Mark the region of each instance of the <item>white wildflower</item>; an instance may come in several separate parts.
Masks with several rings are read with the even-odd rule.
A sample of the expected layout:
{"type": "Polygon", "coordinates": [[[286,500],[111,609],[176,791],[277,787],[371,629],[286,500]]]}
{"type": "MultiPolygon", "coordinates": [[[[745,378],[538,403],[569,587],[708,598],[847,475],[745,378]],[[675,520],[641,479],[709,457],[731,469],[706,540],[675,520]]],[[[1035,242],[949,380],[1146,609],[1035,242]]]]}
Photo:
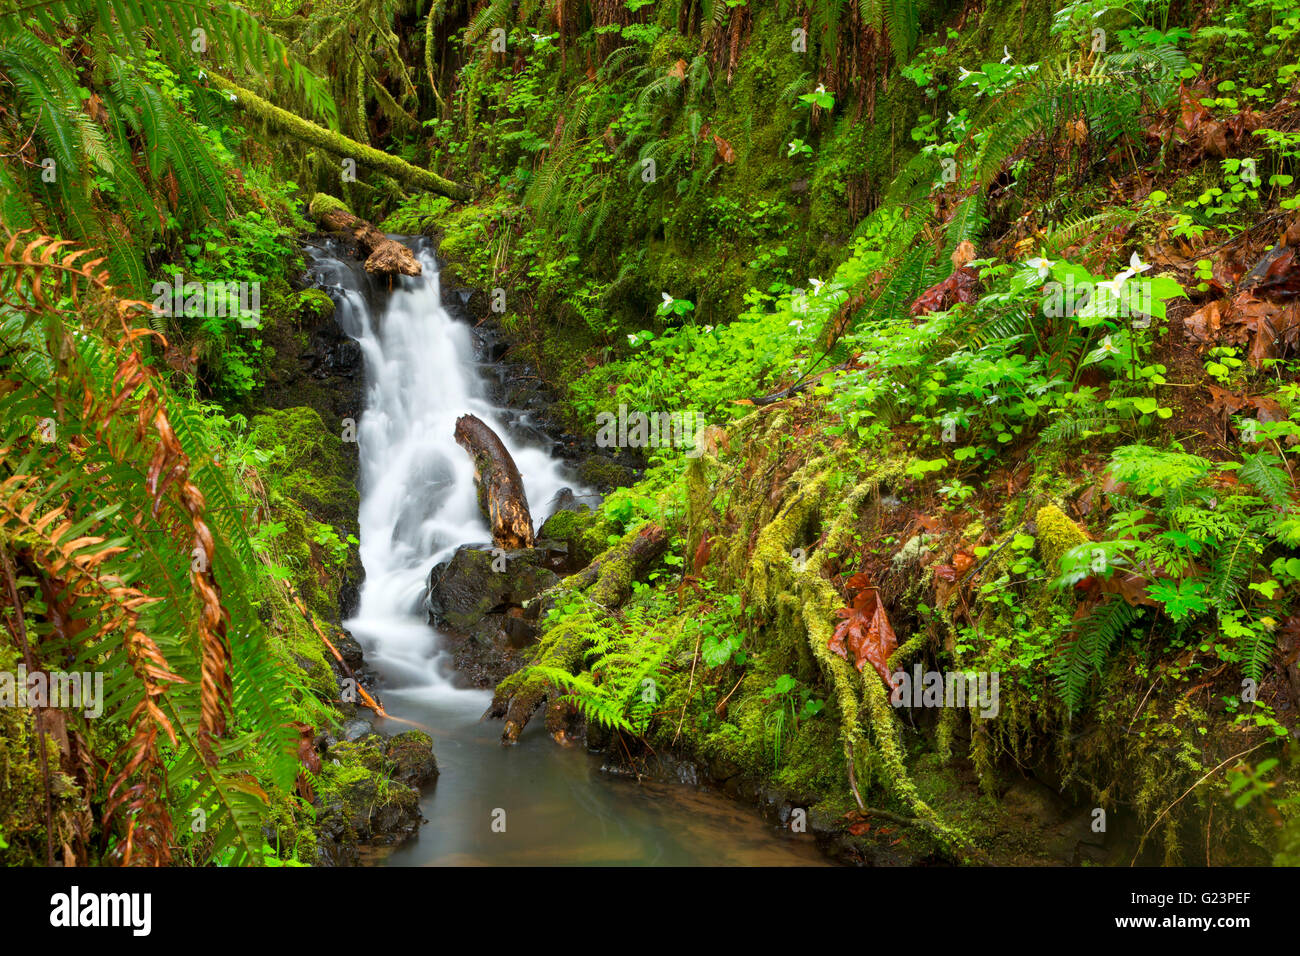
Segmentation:
{"type": "Polygon", "coordinates": [[[1051,269],[1056,263],[1044,257],[1036,257],[1028,260],[1025,264],[1037,271],[1040,280],[1046,279],[1051,269]]]}

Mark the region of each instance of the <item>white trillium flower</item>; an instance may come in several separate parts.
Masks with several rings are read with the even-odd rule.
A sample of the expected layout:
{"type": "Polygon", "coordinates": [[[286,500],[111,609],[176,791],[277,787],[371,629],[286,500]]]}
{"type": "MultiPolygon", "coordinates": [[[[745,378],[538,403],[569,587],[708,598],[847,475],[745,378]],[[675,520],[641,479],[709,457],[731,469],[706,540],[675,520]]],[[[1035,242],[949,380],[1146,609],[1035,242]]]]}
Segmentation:
{"type": "Polygon", "coordinates": [[[963,80],[970,75],[971,75],[971,71],[967,70],[963,67],[959,67],[959,80],[963,80]]]}
{"type": "Polygon", "coordinates": [[[1134,251],[1131,256],[1130,263],[1131,274],[1148,271],[1151,267],[1151,264],[1142,262],[1138,252],[1134,251]]]}
{"type": "Polygon", "coordinates": [[[229,102],[237,102],[237,95],[232,92],[228,94],[229,102]]]}
{"type": "Polygon", "coordinates": [[[1098,346],[1099,351],[1110,354],[1119,354],[1119,348],[1114,344],[1110,335],[1105,335],[1098,346]]]}
{"type": "Polygon", "coordinates": [[[822,94],[826,93],[826,88],[824,84],[819,84],[816,90],[817,94],[822,94]]]}
{"type": "Polygon", "coordinates": [[[824,285],[824,281],[816,278],[811,278],[808,280],[813,289],[813,295],[815,296],[819,294],[824,285]]]}
{"type": "Polygon", "coordinates": [[[204,70],[200,70],[198,74],[198,79],[202,81],[206,79],[206,73],[204,70]]]}
{"type": "Polygon", "coordinates": [[[792,327],[799,331],[803,331],[803,321],[796,319],[788,323],[788,327],[792,327]]]}
{"type": "Polygon", "coordinates": [[[1004,44],[1004,56],[1000,61],[1002,64],[1006,64],[1010,62],[1012,58],[1010,53],[1009,53],[1008,49],[1004,44]]]}
{"type": "Polygon", "coordinates": [[[1099,291],[1104,290],[1117,299],[1120,297],[1122,287],[1125,283],[1133,274],[1130,270],[1125,270],[1117,275],[1113,280],[1099,282],[1096,287],[1099,291]]]}
{"type": "Polygon", "coordinates": [[[1111,280],[1104,282],[1097,282],[1097,290],[1100,293],[1109,293],[1112,298],[1119,299],[1119,292],[1127,280],[1126,274],[1121,272],[1111,280]]]}
{"type": "Polygon", "coordinates": [[[638,337],[634,334],[628,334],[627,337],[630,346],[635,346],[638,344],[638,337]]]}
{"type": "Polygon", "coordinates": [[[1056,263],[1043,257],[1036,257],[1027,260],[1026,265],[1036,270],[1040,280],[1046,279],[1051,269],[1056,263]]]}
{"type": "Polygon", "coordinates": [[[663,301],[663,305],[670,307],[675,300],[670,294],[665,292],[661,293],[663,301]]]}

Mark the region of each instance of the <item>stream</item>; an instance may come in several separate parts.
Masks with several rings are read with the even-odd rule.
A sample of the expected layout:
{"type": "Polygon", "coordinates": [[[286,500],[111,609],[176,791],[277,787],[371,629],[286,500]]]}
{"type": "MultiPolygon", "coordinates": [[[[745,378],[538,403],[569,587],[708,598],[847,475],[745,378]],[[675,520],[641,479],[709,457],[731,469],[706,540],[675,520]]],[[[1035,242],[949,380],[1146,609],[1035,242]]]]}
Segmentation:
{"type": "Polygon", "coordinates": [[[395,733],[413,725],[431,734],[441,775],[422,795],[421,810],[427,821],[413,840],[378,859],[387,865],[825,865],[811,837],[766,824],[753,810],[716,793],[686,784],[646,782],[602,771],[600,756],[553,744],[540,719],[531,722],[515,747],[500,745],[500,722],[481,720],[492,692],[467,688],[458,678],[434,628],[427,625],[422,603],[428,571],[463,544],[488,542],[491,534],[478,511],[471,458],[452,440],[456,417],[470,411],[493,427],[506,443],[523,477],[535,522],[546,517],[560,488],[582,489],[529,431],[527,418],[496,407],[490,399],[470,328],[452,317],[441,303],[438,265],[428,240],[407,240],[423,265],[423,276],[395,279],[391,293],[368,277],[359,263],[339,258],[330,246],[310,247],[311,269],[336,302],[336,320],[362,348],[366,375],[365,410],[358,427],[360,470],[360,555],[366,573],[355,616],[345,623],[381,680],[379,692],[392,718],[383,729],[395,733]]]}

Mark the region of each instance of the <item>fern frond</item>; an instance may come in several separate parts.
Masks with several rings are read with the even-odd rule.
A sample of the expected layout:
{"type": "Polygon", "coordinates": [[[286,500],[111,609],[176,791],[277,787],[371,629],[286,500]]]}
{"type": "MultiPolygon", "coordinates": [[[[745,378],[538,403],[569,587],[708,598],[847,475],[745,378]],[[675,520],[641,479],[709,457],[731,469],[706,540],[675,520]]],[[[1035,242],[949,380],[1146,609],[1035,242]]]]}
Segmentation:
{"type": "Polygon", "coordinates": [[[1259,540],[1249,531],[1242,530],[1240,534],[1228,541],[1216,553],[1207,582],[1205,597],[1210,606],[1220,610],[1231,609],[1238,595],[1247,582],[1260,554],[1259,540]]]}
{"type": "Polygon", "coordinates": [[[1268,453],[1244,454],[1238,475],[1257,489],[1263,498],[1276,508],[1287,510],[1292,507],[1295,488],[1288,472],[1282,467],[1282,460],[1276,456],[1268,453]]]}
{"type": "Polygon", "coordinates": [[[1101,673],[1112,649],[1137,618],[1137,610],[1119,597],[1110,596],[1095,607],[1077,626],[1072,637],[1065,645],[1056,665],[1059,692],[1071,715],[1076,714],[1081,707],[1092,678],[1101,673]]]}

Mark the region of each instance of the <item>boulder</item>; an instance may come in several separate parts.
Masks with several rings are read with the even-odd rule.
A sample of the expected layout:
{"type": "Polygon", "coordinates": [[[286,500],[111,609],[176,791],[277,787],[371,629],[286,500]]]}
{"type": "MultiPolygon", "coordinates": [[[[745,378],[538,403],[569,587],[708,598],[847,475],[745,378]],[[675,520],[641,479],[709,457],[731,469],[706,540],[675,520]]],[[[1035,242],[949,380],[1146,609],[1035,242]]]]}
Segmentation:
{"type": "Polygon", "coordinates": [[[343,740],[351,742],[356,741],[373,733],[374,729],[372,723],[368,720],[359,718],[348,721],[343,725],[342,732],[343,740]]]}
{"type": "Polygon", "coordinates": [[[520,648],[536,639],[536,627],[529,622],[517,621],[527,629],[514,638],[506,629],[507,623],[513,619],[506,614],[497,612],[486,616],[466,633],[450,632],[444,636],[444,646],[452,655],[458,679],[473,687],[484,689],[491,688],[517,670],[524,663],[520,648]]]}
{"type": "Polygon", "coordinates": [[[426,602],[430,624],[467,634],[489,614],[520,606],[559,581],[559,577],[548,566],[547,549],[523,549],[516,551],[491,550],[466,546],[457,550],[450,561],[435,566],[430,574],[426,602]]]}
{"type": "Polygon", "coordinates": [[[420,731],[412,730],[392,737],[387,744],[386,754],[393,767],[391,774],[392,779],[417,789],[436,779],[439,772],[433,749],[433,741],[429,735],[420,731]]]}
{"type": "Polygon", "coordinates": [[[357,865],[361,860],[361,847],[395,846],[415,835],[421,822],[419,787],[438,775],[430,735],[412,730],[389,739],[370,731],[368,721],[356,720],[345,725],[345,735],[360,734],[354,738],[340,741],[327,739],[320,773],[317,777],[316,862],[320,865],[357,865]]]}
{"type": "Polygon", "coordinates": [[[543,524],[538,533],[537,547],[554,549],[557,543],[564,545],[565,570],[571,572],[584,568],[609,546],[609,538],[614,529],[611,523],[600,512],[591,510],[585,503],[576,502],[573,508],[559,507],[543,524]]]}

